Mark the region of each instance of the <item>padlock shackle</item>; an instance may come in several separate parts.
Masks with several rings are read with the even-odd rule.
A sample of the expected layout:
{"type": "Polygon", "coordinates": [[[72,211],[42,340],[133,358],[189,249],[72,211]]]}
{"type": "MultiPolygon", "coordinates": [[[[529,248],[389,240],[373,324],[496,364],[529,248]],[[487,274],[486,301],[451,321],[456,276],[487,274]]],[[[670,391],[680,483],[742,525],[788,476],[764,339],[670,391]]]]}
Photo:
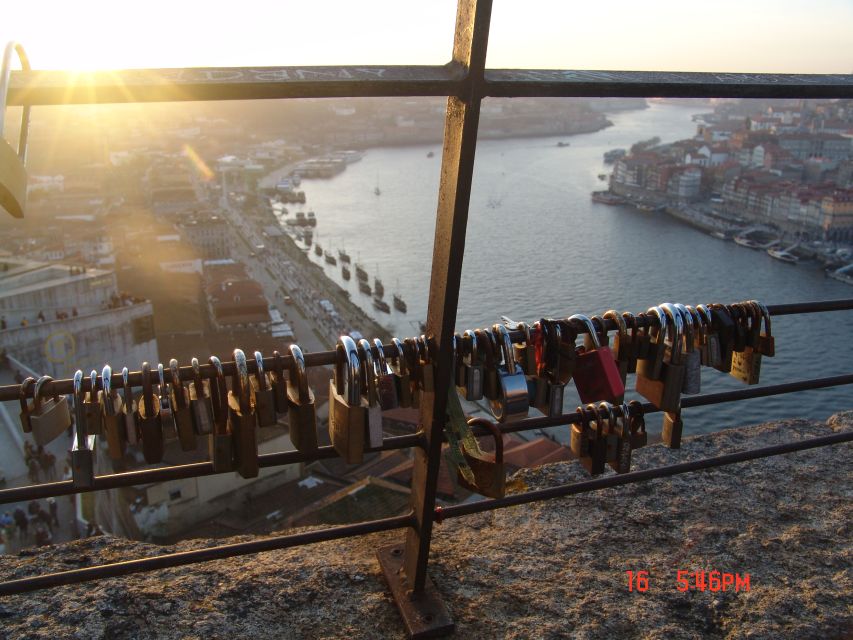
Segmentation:
{"type": "Polygon", "coordinates": [[[474,331],[468,329],[463,332],[463,343],[459,345],[463,355],[463,363],[466,356],[464,348],[464,339],[468,338],[470,342],[470,347],[468,355],[470,366],[475,366],[479,360],[479,357],[477,343],[477,339],[474,331]]]}
{"type": "MultiPolygon", "coordinates": [[[[12,54],[17,53],[23,71],[30,71],[31,69],[28,57],[22,45],[14,41],[10,41],[6,45],[0,69],[0,104],[4,110],[0,121],[0,139],[2,139],[5,129],[5,111],[10,83],[12,54]]],[[[17,153],[22,162],[26,163],[29,122],[31,106],[27,104],[22,107],[22,119],[17,153]]]]}
{"type": "Polygon", "coordinates": [[[587,331],[590,335],[595,350],[602,348],[598,337],[596,327],[589,317],[581,314],[574,314],[568,318],[569,325],[573,322],[580,322],[586,327],[587,331]]]}
{"type": "Polygon", "coordinates": [[[599,411],[606,411],[608,416],[608,428],[610,433],[616,433],[618,425],[617,421],[617,417],[614,411],[615,406],[606,401],[601,401],[598,406],[599,411]]]}
{"type": "Polygon", "coordinates": [[[686,306],[680,303],[674,303],[673,306],[680,315],[682,320],[682,325],[685,338],[685,346],[684,351],[691,352],[695,350],[694,326],[696,321],[692,313],[688,310],[686,306]]]}
{"type": "Polygon", "coordinates": [[[115,407],[113,400],[113,393],[111,385],[112,370],[110,365],[106,364],[103,369],[101,374],[103,391],[103,405],[105,415],[112,416],[116,414],[115,407]]]}
{"type": "Polygon", "coordinates": [[[504,453],[503,442],[503,437],[501,432],[495,423],[485,418],[479,417],[472,417],[467,420],[469,427],[481,426],[488,430],[495,440],[495,464],[503,464],[503,457],[504,453]]]}
{"type": "Polygon", "coordinates": [[[210,356],[208,362],[213,366],[216,371],[216,378],[211,381],[210,387],[215,426],[219,435],[224,434],[227,423],[228,404],[227,397],[227,386],[225,380],[223,368],[220,359],[216,356],[210,356]]]}
{"type": "Polygon", "coordinates": [[[129,371],[127,367],[123,367],[121,374],[122,378],[124,394],[124,401],[126,408],[126,412],[130,415],[133,411],[133,407],[134,397],[132,387],[129,383],[129,371]]]}
{"type": "Polygon", "coordinates": [[[408,374],[408,367],[407,367],[405,351],[402,341],[395,337],[392,339],[392,343],[396,348],[397,356],[392,358],[390,367],[392,372],[399,376],[403,376],[408,374]]]}
{"type": "Polygon", "coordinates": [[[196,399],[201,399],[205,397],[204,392],[204,387],[200,370],[200,361],[194,357],[191,360],[191,364],[193,371],[193,384],[196,394],[196,399]]]}
{"type": "Polygon", "coordinates": [[[169,363],[173,396],[178,409],[185,409],[188,405],[184,387],[180,379],[179,366],[178,360],[172,358],[169,363]]]}
{"type": "Polygon", "coordinates": [[[258,382],[258,386],[260,390],[264,391],[269,388],[268,382],[264,374],[263,357],[262,353],[256,350],[254,353],[254,357],[256,364],[256,378],[258,382]]]}
{"type": "Polygon", "coordinates": [[[594,403],[590,403],[586,405],[586,409],[595,416],[596,428],[596,438],[599,438],[603,436],[603,427],[602,423],[603,421],[601,413],[598,406],[594,403]]]}
{"type": "Polygon", "coordinates": [[[36,384],[36,379],[30,376],[24,379],[21,384],[19,397],[22,413],[25,417],[29,425],[30,423],[29,417],[30,415],[30,408],[27,403],[27,394],[30,386],[36,384]]]}
{"type": "Polygon", "coordinates": [[[511,337],[506,326],[501,324],[495,324],[492,329],[497,336],[507,372],[512,375],[516,373],[515,361],[513,354],[511,337]]]}
{"type": "Polygon", "coordinates": [[[33,411],[37,412],[40,410],[42,398],[41,397],[41,389],[45,383],[54,381],[52,377],[47,375],[44,375],[39,377],[35,383],[33,391],[33,401],[34,399],[33,411]]]}
{"type": "Polygon", "coordinates": [[[376,356],[374,359],[374,373],[378,375],[386,375],[390,372],[384,352],[381,339],[375,338],[373,342],[376,349],[376,356]]]}
{"type": "Polygon", "coordinates": [[[350,406],[358,406],[360,402],[359,375],[361,363],[355,341],[348,335],[341,335],[336,345],[336,357],[334,380],[337,393],[343,397],[350,406]]]}
{"type": "Polygon", "coordinates": [[[666,315],[667,321],[667,329],[672,328],[672,341],[671,364],[680,364],[682,349],[682,337],[684,333],[682,314],[672,303],[665,302],[660,305],[666,315]]]}
{"type": "Polygon", "coordinates": [[[252,411],[252,403],[251,398],[252,390],[248,370],[247,360],[244,352],[239,348],[234,350],[233,355],[236,372],[233,378],[233,386],[239,401],[240,410],[243,415],[249,415],[252,411]]]}
{"type": "Polygon", "coordinates": [[[360,361],[360,373],[364,382],[364,389],[360,389],[362,395],[372,401],[369,406],[375,406],[376,402],[376,390],[375,369],[374,360],[370,343],[366,338],[360,338],[357,344],[358,354],[360,361]]]}
{"type": "MultiPolygon", "coordinates": [[[[78,449],[87,449],[87,435],[85,412],[83,405],[84,396],[83,385],[83,379],[84,375],[82,370],[78,369],[73,376],[73,387],[75,418],[75,423],[76,445],[78,449]]],[[[143,370],[147,364],[143,362],[143,370]]]]}
{"type": "Polygon", "coordinates": [[[291,384],[295,382],[298,392],[300,403],[308,403],[310,400],[308,380],[305,361],[303,353],[301,349],[297,344],[294,343],[289,346],[290,353],[292,358],[292,363],[290,371],[290,378],[291,384]]]}
{"type": "Polygon", "coordinates": [[[758,306],[762,314],[764,321],[765,335],[769,337],[772,335],[771,330],[771,316],[767,307],[765,304],[757,300],[751,300],[750,302],[758,306]]]}
{"type": "Polygon", "coordinates": [[[620,338],[627,337],[627,324],[625,318],[615,310],[612,309],[607,311],[603,314],[603,318],[607,319],[611,319],[616,323],[618,332],[620,336],[620,338]]]}

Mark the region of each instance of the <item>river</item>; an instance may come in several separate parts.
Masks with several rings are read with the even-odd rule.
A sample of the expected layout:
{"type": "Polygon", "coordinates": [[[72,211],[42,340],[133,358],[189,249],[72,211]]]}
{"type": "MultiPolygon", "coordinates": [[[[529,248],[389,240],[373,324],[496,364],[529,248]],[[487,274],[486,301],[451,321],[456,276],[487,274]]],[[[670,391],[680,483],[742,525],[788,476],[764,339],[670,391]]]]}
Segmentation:
{"type": "MultiPolygon", "coordinates": [[[[642,213],[631,207],[613,207],[591,202],[589,192],[605,187],[598,174],[610,172],[601,159],[604,151],[658,135],[664,143],[693,136],[696,124],[690,120],[697,107],[655,104],[648,109],[611,114],[613,126],[598,132],[568,137],[480,141],[477,150],[457,323],[458,330],[491,325],[502,315],[531,322],[543,316],[564,317],[573,313],[595,314],[610,308],[638,312],[664,300],[691,304],[756,298],[769,304],[852,297],[852,287],[827,278],[814,264],[789,265],[770,259],[767,255],[712,238],[661,213],[642,213]],[[558,148],[559,139],[571,143],[558,148]]],[[[418,334],[417,323],[426,316],[441,150],[435,146],[369,149],[363,159],[332,180],[303,180],[302,188],[318,220],[314,238],[326,249],[343,249],[384,282],[388,302],[393,290],[401,293],[408,305],[408,313],[382,314],[373,308],[370,297],[359,293],[355,278],[344,282],[339,269],[310,254],[329,276],[351,292],[353,300],[401,337],[418,334]]],[[[773,321],[778,356],[762,363],[762,384],[852,372],[851,345],[853,313],[779,317],[773,321]]],[[[684,415],[686,434],[793,416],[823,417],[852,406],[849,386],[687,410],[684,415]]],[[[703,369],[703,392],[741,388],[743,384],[713,369],[703,369]]],[[[572,410],[577,402],[571,383],[567,390],[565,407],[572,410]]],[[[649,417],[649,430],[659,430],[660,416],[649,417]]]]}

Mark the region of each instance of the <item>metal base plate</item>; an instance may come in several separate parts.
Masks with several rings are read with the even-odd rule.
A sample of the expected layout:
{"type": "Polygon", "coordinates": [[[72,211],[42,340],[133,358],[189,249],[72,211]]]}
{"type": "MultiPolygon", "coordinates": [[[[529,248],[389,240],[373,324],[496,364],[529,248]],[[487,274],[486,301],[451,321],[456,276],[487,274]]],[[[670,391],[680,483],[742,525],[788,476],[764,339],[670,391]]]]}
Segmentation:
{"type": "Polygon", "coordinates": [[[428,576],[424,590],[418,594],[410,593],[410,588],[402,570],[404,549],[402,543],[378,548],[376,554],[396,604],[403,618],[409,637],[413,639],[443,637],[453,632],[455,626],[444,603],[431,580],[428,576]]]}

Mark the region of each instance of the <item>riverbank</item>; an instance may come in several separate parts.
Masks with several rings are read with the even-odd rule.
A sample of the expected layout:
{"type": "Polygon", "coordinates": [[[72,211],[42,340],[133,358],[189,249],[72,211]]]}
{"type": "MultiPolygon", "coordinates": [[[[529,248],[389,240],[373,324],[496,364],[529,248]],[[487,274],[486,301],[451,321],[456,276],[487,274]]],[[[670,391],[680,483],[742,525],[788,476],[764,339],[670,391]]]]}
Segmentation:
{"type": "MultiPolygon", "coordinates": [[[[591,639],[627,638],[845,638],[852,626],[851,587],[852,446],[843,444],[449,520],[435,527],[430,573],[456,624],[456,638],[581,637],[591,639]],[[677,571],[749,574],[749,589],[713,591],[708,581],[703,589],[678,590],[677,571]],[[629,592],[627,572],[648,571],[648,589],[629,592]]],[[[377,547],[401,541],[401,531],[228,559],[4,598],[0,609],[8,636],[154,638],[219,637],[225,628],[234,637],[347,638],[404,637],[403,626],[374,556],[377,547]]],[[[853,411],[823,422],[793,419],[684,439],[680,451],[654,445],[634,452],[634,468],[639,470],[853,429],[853,411]]],[[[225,541],[195,540],[165,547],[100,536],[3,559],[1,580],[212,546],[225,541]]],[[[548,465],[518,474],[513,485],[518,490],[531,490],[589,478],[575,462],[548,465]]]]}

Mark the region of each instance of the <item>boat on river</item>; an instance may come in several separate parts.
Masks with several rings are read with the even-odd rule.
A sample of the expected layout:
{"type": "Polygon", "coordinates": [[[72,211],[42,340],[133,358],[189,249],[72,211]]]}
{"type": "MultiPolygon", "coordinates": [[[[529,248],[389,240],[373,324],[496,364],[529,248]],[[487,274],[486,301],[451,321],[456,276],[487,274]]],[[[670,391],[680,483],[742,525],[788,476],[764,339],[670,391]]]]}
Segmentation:
{"type": "Polygon", "coordinates": [[[387,302],[378,297],[374,297],[373,302],[373,306],[380,311],[390,314],[390,307],[387,302]]]}
{"type": "Polygon", "coordinates": [[[625,199],[610,192],[611,191],[593,191],[590,198],[595,202],[610,205],[618,205],[626,203],[625,199]]]}
{"type": "Polygon", "coordinates": [[[752,249],[760,249],[761,245],[757,242],[745,236],[737,236],[733,239],[735,243],[741,246],[752,249]]]}
{"type": "Polygon", "coordinates": [[[367,282],[368,278],[368,274],[362,265],[356,262],[355,267],[356,276],[358,280],[363,282],[367,282]]]}
{"type": "Polygon", "coordinates": [[[827,273],[829,277],[847,284],[853,285],[853,263],[827,273]]]}
{"type": "Polygon", "coordinates": [[[370,295],[372,292],[370,285],[365,281],[359,281],[358,285],[361,292],[365,294],[370,295]]]}
{"type": "Polygon", "coordinates": [[[350,270],[346,265],[342,265],[342,275],[343,279],[349,281],[351,278],[351,274],[350,270]]]}
{"type": "Polygon", "coordinates": [[[373,288],[375,296],[380,299],[384,297],[384,287],[382,281],[378,277],[374,277],[374,283],[373,288]]]}
{"type": "Polygon", "coordinates": [[[395,309],[403,313],[407,313],[407,306],[405,302],[399,294],[395,293],[392,296],[393,305],[395,309]]]}
{"type": "Polygon", "coordinates": [[[323,255],[323,250],[319,244],[314,244],[314,249],[315,255],[319,256],[323,255]]]}
{"type": "Polygon", "coordinates": [[[332,265],[336,265],[337,261],[333,254],[329,251],[325,251],[324,256],[325,262],[328,264],[332,265]]]}
{"type": "Polygon", "coordinates": [[[787,250],[781,249],[767,249],[767,253],[773,258],[780,261],[790,264],[796,264],[799,262],[799,258],[795,255],[787,250]]]}
{"type": "Polygon", "coordinates": [[[346,253],[344,249],[339,249],[338,252],[338,259],[343,263],[347,263],[348,265],[351,261],[351,260],[350,256],[346,253]]]}

